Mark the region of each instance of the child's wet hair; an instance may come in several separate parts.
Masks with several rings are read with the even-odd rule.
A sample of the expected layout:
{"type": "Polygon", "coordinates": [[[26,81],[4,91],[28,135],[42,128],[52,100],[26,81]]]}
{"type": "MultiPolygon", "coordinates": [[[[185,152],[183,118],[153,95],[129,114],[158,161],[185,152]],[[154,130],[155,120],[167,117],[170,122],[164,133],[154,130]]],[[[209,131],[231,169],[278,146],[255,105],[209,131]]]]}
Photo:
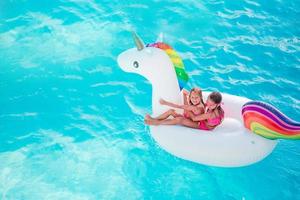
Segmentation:
{"type": "Polygon", "coordinates": [[[213,92],[209,94],[209,99],[211,99],[214,103],[219,104],[222,102],[222,97],[221,93],[217,92],[213,92]]]}
{"type": "Polygon", "coordinates": [[[221,93],[217,92],[213,92],[209,94],[208,98],[216,104],[218,105],[212,110],[218,110],[219,114],[220,115],[224,115],[224,111],[221,106],[222,98],[222,97],[221,93]]]}

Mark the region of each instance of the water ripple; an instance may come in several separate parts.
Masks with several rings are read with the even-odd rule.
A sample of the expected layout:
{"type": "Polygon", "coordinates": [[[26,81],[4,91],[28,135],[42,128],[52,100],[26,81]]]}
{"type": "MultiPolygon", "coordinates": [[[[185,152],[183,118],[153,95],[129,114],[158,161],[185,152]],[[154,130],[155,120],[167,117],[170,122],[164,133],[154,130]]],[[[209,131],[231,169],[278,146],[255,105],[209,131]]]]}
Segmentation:
{"type": "Polygon", "coordinates": [[[164,35],[164,41],[172,46],[182,56],[187,71],[190,77],[187,88],[198,86],[206,90],[216,90],[271,103],[293,119],[298,120],[300,116],[300,84],[298,76],[300,71],[299,6],[298,0],[284,1],[229,1],[213,0],[205,1],[191,0],[161,1],[161,0],[130,2],[109,1],[61,0],[46,5],[44,1],[0,1],[0,58],[0,83],[1,97],[0,120],[0,199],[119,199],[161,199],[256,199],[260,197],[268,199],[299,199],[299,194],[294,192],[299,188],[299,146],[297,142],[282,140],[271,155],[261,162],[244,168],[228,169],[215,168],[196,164],[172,156],[159,147],[149,133],[149,128],[143,124],[143,116],[151,111],[151,88],[148,81],[140,77],[126,74],[117,66],[116,56],[123,51],[134,46],[130,31],[137,31],[145,43],[154,42],[161,31],[164,35]]]}

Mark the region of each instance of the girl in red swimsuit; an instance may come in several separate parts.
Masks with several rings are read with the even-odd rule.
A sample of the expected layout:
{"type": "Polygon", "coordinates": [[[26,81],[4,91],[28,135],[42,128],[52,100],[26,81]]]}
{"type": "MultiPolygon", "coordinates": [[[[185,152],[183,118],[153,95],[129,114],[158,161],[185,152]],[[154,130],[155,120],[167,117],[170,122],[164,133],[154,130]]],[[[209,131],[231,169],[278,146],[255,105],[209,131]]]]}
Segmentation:
{"type": "Polygon", "coordinates": [[[212,130],[222,122],[224,117],[224,112],[221,106],[222,97],[220,93],[218,92],[212,92],[208,97],[206,104],[206,111],[204,114],[196,115],[192,114],[194,113],[190,113],[190,118],[186,118],[182,116],[177,116],[175,115],[173,119],[159,118],[153,118],[149,117],[145,121],[146,124],[151,125],[162,125],[160,124],[169,125],[181,125],[193,128],[195,128],[203,130],[212,130]]]}
{"type": "Polygon", "coordinates": [[[217,126],[223,121],[224,117],[224,111],[221,106],[222,97],[220,93],[216,92],[212,92],[207,99],[206,108],[205,114],[198,116],[193,117],[192,120],[194,121],[198,121],[199,129],[205,130],[209,130],[213,129],[217,126]]]}
{"type": "Polygon", "coordinates": [[[176,113],[175,109],[170,109],[156,118],[152,118],[150,115],[146,115],[145,119],[145,123],[148,120],[163,120],[168,118],[171,116],[175,117],[173,118],[179,117],[183,117],[191,119],[191,117],[197,116],[204,113],[205,109],[205,105],[203,101],[202,92],[200,88],[192,88],[189,94],[185,91],[183,91],[184,99],[184,105],[180,105],[169,102],[165,100],[161,99],[160,102],[162,105],[166,105],[175,108],[184,109],[184,111],[183,115],[176,113]]]}

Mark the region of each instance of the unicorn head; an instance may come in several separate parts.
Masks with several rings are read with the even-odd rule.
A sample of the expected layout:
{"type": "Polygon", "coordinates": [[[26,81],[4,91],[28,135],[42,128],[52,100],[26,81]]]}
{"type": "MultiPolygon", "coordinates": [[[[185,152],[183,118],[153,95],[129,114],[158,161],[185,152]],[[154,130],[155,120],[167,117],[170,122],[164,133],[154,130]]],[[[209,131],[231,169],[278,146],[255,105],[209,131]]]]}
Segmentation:
{"type": "MultiPolygon", "coordinates": [[[[119,65],[125,72],[129,72],[139,74],[143,76],[153,84],[157,83],[157,72],[164,70],[172,69],[172,65],[167,55],[161,49],[145,46],[142,40],[138,37],[136,33],[132,33],[134,42],[137,48],[128,49],[130,50],[125,51],[119,55],[117,60],[119,65]]],[[[169,74],[173,74],[170,71],[169,74]]]]}
{"type": "Polygon", "coordinates": [[[162,107],[159,103],[159,99],[162,98],[174,102],[178,103],[182,103],[180,91],[186,82],[188,77],[184,69],[184,66],[182,61],[178,54],[168,45],[161,42],[157,42],[152,44],[144,45],[143,41],[133,32],[133,38],[136,48],[132,48],[125,51],[120,54],[117,59],[118,63],[122,70],[126,72],[139,74],[149,80],[152,85],[152,102],[153,114],[157,115],[166,110],[166,107],[162,107]]]}

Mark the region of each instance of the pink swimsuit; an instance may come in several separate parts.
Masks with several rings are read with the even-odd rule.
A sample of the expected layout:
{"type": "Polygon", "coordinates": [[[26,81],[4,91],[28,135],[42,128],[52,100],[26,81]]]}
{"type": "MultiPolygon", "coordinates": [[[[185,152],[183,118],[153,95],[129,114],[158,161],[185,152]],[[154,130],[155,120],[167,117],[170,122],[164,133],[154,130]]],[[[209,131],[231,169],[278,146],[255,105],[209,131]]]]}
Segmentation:
{"type": "MultiPolygon", "coordinates": [[[[198,115],[204,113],[205,111],[203,107],[203,111],[202,109],[199,113],[196,113],[192,111],[192,112],[194,115],[198,115]]],[[[187,113],[188,112],[184,111],[183,116],[186,118],[190,118],[187,113]]]]}
{"type": "Polygon", "coordinates": [[[224,117],[224,113],[223,113],[217,117],[210,119],[199,121],[199,129],[204,130],[210,130],[214,128],[219,125],[219,123],[220,125],[224,117]],[[208,128],[207,124],[212,127],[214,127],[212,128],[208,128]]]}

